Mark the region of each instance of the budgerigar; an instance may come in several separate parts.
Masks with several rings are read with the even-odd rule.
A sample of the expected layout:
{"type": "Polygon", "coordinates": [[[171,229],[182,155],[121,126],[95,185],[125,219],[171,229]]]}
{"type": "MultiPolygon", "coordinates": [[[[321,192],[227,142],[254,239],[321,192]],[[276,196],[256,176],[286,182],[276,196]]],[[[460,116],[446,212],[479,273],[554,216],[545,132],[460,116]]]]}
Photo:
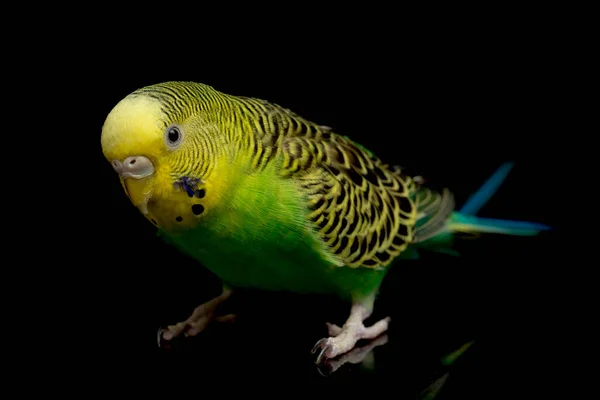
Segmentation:
{"type": "Polygon", "coordinates": [[[319,351],[318,362],[349,352],[358,340],[374,338],[387,330],[390,319],[386,318],[366,327],[363,322],[373,311],[375,297],[390,265],[405,257],[413,257],[418,249],[449,250],[455,232],[490,232],[517,235],[534,235],[548,227],[536,223],[477,218],[475,214],[493,193],[509,171],[511,164],[505,164],[457,211],[450,191],[428,189],[418,177],[411,177],[398,167],[390,167],[364,147],[327,127],[312,122],[285,108],[261,99],[228,95],[204,84],[188,82],[167,82],[140,88],[122,99],[109,113],[102,128],[101,142],[103,153],[118,174],[128,198],[169,242],[216,274],[223,282],[223,294],[197,308],[187,320],[169,327],[161,333],[165,341],[183,334],[196,335],[213,318],[215,307],[226,300],[237,287],[337,295],[351,305],[348,320],[341,326],[328,324],[329,336],[318,341],[313,351],[319,351]]]}

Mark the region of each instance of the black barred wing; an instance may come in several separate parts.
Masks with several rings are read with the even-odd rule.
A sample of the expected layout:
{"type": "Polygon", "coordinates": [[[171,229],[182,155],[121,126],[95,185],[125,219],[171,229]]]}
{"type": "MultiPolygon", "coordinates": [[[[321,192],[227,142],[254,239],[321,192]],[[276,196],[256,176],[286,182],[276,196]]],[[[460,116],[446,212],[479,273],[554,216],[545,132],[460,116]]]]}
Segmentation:
{"type": "Polygon", "coordinates": [[[253,169],[258,172],[275,159],[277,154],[282,155],[281,174],[297,181],[307,197],[310,219],[322,240],[329,248],[333,256],[346,266],[378,268],[385,266],[404,251],[410,244],[432,236],[444,228],[445,219],[452,210],[453,205],[452,196],[446,191],[439,193],[426,188],[421,188],[415,180],[402,172],[401,168],[388,166],[370,152],[348,138],[333,133],[330,128],[315,124],[280,106],[260,99],[238,98],[243,110],[254,119],[254,135],[250,135],[253,169]]]}
{"type": "Polygon", "coordinates": [[[282,172],[296,178],[307,195],[310,212],[309,216],[322,239],[330,249],[346,266],[379,268],[385,266],[403,251],[414,240],[417,206],[415,202],[416,184],[411,178],[391,169],[372,154],[347,138],[326,131],[319,139],[300,136],[286,138],[282,144],[284,158],[282,172]]]}

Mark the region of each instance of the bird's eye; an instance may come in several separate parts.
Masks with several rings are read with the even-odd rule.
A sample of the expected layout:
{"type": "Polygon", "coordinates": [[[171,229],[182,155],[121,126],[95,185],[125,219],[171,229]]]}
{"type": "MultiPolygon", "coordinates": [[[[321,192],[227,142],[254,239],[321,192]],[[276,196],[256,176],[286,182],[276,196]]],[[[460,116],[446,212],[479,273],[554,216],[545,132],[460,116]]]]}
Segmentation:
{"type": "Polygon", "coordinates": [[[179,128],[175,126],[170,126],[166,131],[166,141],[170,148],[171,147],[176,147],[181,141],[182,136],[181,132],[179,128]]]}

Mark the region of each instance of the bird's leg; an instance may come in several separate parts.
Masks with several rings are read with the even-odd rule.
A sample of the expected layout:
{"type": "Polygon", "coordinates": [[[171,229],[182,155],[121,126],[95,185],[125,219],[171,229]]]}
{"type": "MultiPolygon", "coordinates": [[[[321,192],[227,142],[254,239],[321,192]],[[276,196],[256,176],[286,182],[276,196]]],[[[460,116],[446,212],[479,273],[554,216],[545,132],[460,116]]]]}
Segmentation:
{"type": "Polygon", "coordinates": [[[222,316],[216,316],[216,311],[219,305],[226,301],[232,295],[232,289],[223,286],[223,290],[220,295],[201,305],[195,308],[191,315],[184,321],[169,326],[165,329],[160,329],[158,333],[158,343],[160,347],[161,339],[169,341],[182,334],[185,336],[194,336],[201,332],[214,320],[221,322],[231,321],[235,318],[235,314],[229,314],[222,316]]]}
{"type": "Polygon", "coordinates": [[[355,346],[352,350],[334,359],[326,359],[318,366],[318,372],[325,376],[329,375],[337,371],[339,368],[348,363],[353,364],[362,364],[363,367],[370,370],[374,368],[375,361],[373,351],[375,347],[381,346],[387,344],[388,340],[388,336],[384,333],[368,343],[364,346],[360,347],[355,346]]]}
{"type": "Polygon", "coordinates": [[[388,317],[381,320],[369,327],[365,327],[363,323],[372,313],[374,302],[374,295],[372,295],[353,302],[349,318],[342,327],[332,324],[327,324],[328,330],[330,337],[319,340],[315,345],[312,351],[314,354],[318,349],[322,349],[316,361],[319,365],[325,358],[330,359],[347,352],[353,349],[357,341],[364,339],[372,339],[377,337],[388,329],[390,318],[388,317]]]}

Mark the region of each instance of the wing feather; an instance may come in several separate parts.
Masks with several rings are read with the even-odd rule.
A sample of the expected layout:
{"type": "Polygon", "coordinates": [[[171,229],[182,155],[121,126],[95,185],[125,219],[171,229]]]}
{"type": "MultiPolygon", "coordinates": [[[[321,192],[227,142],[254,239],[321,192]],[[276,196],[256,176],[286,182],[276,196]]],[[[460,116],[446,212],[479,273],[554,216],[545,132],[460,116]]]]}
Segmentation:
{"type": "Polygon", "coordinates": [[[296,180],[307,201],[308,219],[332,256],[340,260],[339,264],[354,268],[362,267],[375,268],[385,267],[405,250],[410,244],[432,236],[444,227],[445,219],[455,206],[448,190],[440,193],[422,187],[399,167],[390,167],[371,152],[348,138],[334,133],[331,128],[315,124],[278,105],[257,99],[245,99],[258,103],[263,112],[259,118],[266,120],[261,124],[270,127],[268,132],[254,132],[263,136],[257,139],[259,156],[256,165],[259,170],[275,158],[275,153],[279,154],[281,176],[296,180]],[[266,152],[264,147],[272,147],[266,152]]]}

